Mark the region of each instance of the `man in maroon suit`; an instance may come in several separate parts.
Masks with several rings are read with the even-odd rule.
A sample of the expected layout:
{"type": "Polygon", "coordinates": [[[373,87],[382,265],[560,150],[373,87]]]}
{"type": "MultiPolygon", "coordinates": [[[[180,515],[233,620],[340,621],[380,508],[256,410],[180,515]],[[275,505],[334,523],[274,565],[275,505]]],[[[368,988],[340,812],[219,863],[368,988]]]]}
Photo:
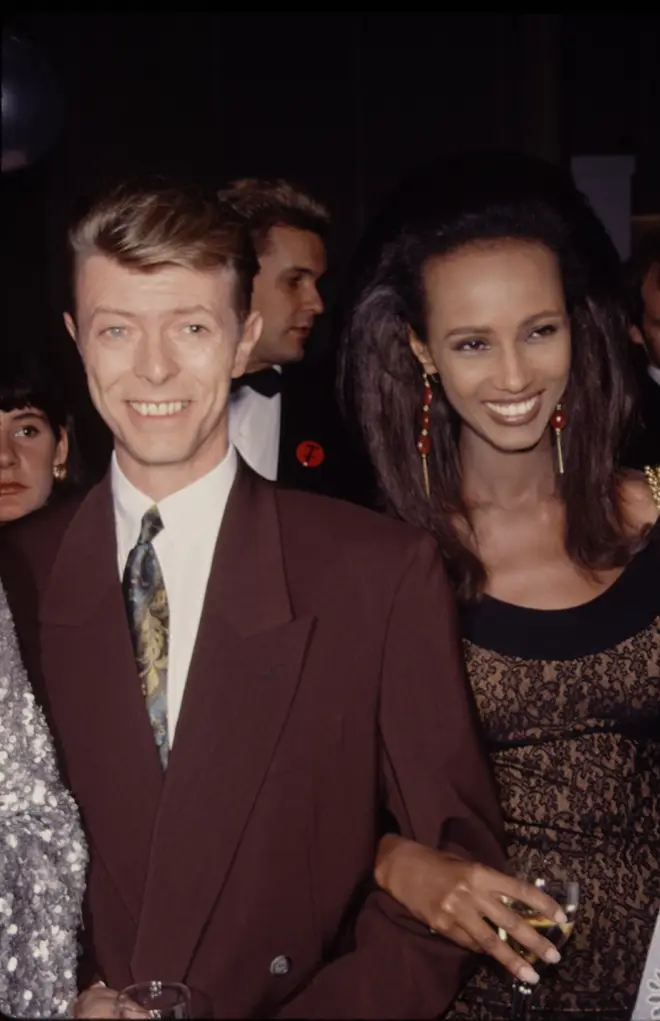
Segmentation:
{"type": "Polygon", "coordinates": [[[475,730],[459,658],[450,590],[431,538],[359,508],[306,494],[278,490],[242,464],[228,440],[227,405],[231,380],[243,372],[260,328],[259,314],[248,312],[256,259],[244,232],[217,203],[177,189],[133,190],[122,188],[95,204],[70,233],[76,293],[66,323],[82,354],[93,401],[114,435],[114,457],[107,477],[78,503],[44,510],[2,531],[0,566],[33,682],[49,714],[67,779],[80,805],[90,844],[86,935],[93,954],[95,981],[76,1003],[80,1017],[112,1017],[118,989],[138,980],[182,981],[192,989],[195,1011],[215,1017],[435,1017],[445,1009],[459,986],[469,954],[431,934],[371,883],[372,861],[385,813],[410,838],[501,866],[496,800],[475,730]]]}

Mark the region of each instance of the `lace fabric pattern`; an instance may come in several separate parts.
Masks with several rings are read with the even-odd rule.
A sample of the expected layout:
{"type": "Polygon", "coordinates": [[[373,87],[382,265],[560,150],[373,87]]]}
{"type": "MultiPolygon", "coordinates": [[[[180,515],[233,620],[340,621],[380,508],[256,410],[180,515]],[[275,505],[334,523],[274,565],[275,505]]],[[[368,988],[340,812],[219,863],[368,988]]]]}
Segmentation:
{"type": "MultiPolygon", "coordinates": [[[[536,1017],[583,1014],[607,1018],[630,1019],[660,903],[660,617],[649,627],[613,648],[575,660],[537,661],[504,656],[464,642],[468,671],[490,749],[504,813],[512,870],[525,877],[542,871],[570,876],[581,883],[581,906],[573,935],[565,948],[562,963],[546,972],[534,999],[536,1017]]],[[[448,1017],[508,1018],[510,989],[507,976],[485,965],[472,980],[448,1017]]]]}

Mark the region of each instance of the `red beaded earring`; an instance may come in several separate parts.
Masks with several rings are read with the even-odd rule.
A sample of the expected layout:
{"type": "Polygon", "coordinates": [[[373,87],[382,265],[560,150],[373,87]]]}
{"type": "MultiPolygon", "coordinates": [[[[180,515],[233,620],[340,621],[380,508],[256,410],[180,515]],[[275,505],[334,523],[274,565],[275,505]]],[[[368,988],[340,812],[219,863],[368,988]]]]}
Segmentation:
{"type": "Polygon", "coordinates": [[[559,474],[564,474],[564,465],[562,452],[561,433],[565,426],[567,421],[567,417],[561,403],[558,403],[555,410],[550,419],[550,424],[555,433],[558,467],[559,474]]]}
{"type": "Polygon", "coordinates": [[[428,375],[425,371],[423,374],[423,381],[424,391],[420,434],[417,443],[417,448],[421,456],[424,484],[427,497],[430,498],[430,487],[427,461],[431,446],[429,430],[430,416],[430,407],[432,399],[432,390],[428,375]]]}

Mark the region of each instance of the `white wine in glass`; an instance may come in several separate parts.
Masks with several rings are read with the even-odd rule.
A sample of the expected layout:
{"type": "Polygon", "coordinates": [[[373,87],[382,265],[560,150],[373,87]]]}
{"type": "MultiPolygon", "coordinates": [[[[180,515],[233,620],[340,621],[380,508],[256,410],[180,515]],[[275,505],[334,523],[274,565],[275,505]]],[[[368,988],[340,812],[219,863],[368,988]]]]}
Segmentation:
{"type": "MultiPolygon", "coordinates": [[[[537,878],[528,881],[554,899],[563,910],[566,916],[566,922],[560,923],[540,915],[538,911],[518,902],[506,900],[507,906],[523,917],[525,921],[535,929],[559,950],[566,943],[572,933],[579,904],[579,884],[574,881],[550,878],[537,878]]],[[[528,1015],[528,1008],[536,987],[516,978],[513,985],[511,1021],[525,1021],[528,1015]]],[[[540,959],[536,953],[521,945],[505,930],[499,928],[498,936],[520,954],[523,959],[540,973],[551,965],[540,959]]]]}

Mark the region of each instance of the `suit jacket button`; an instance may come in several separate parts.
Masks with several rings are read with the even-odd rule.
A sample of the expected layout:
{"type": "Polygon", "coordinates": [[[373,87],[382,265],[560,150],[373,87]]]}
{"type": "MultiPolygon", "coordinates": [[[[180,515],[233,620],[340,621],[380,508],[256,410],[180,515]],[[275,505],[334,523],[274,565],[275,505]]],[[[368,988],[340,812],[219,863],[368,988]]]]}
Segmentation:
{"type": "Polygon", "coordinates": [[[269,968],[271,975],[276,976],[284,976],[290,971],[292,962],[290,958],[284,955],[279,955],[271,961],[269,968]]]}

